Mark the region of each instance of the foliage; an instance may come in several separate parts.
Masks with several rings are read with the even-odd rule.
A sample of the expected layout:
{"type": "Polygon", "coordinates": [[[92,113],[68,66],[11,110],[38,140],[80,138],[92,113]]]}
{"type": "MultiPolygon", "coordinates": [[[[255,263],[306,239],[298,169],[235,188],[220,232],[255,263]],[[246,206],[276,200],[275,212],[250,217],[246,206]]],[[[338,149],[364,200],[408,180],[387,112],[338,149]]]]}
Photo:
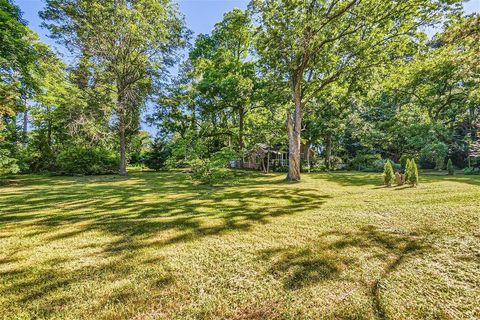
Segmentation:
{"type": "Polygon", "coordinates": [[[387,159],[384,166],[384,185],[388,187],[390,187],[393,183],[395,179],[395,176],[391,162],[387,159]]]}
{"type": "Polygon", "coordinates": [[[147,167],[154,170],[159,170],[164,168],[166,164],[167,159],[171,156],[171,147],[167,142],[160,138],[156,138],[152,143],[149,150],[145,153],[144,158],[144,162],[147,167]]]}
{"type": "Polygon", "coordinates": [[[80,146],[72,146],[62,151],[58,157],[58,162],[59,172],[62,174],[70,175],[74,174],[89,175],[112,174],[117,172],[118,168],[119,157],[112,151],[100,148],[91,148],[80,146]]]}
{"type": "Polygon", "coordinates": [[[451,159],[448,159],[447,166],[448,175],[454,175],[454,169],[451,159]]]}
{"type": "Polygon", "coordinates": [[[417,165],[414,159],[411,159],[409,164],[407,164],[408,167],[406,175],[406,182],[410,184],[410,185],[417,186],[419,181],[419,177],[417,165]]]}
{"type": "Polygon", "coordinates": [[[463,171],[465,175],[480,175],[480,168],[476,167],[468,167],[463,170],[463,171]]]}
{"type": "Polygon", "coordinates": [[[229,162],[237,158],[238,154],[237,152],[230,148],[222,148],[221,150],[215,153],[209,158],[203,158],[205,159],[198,158],[190,159],[189,164],[192,178],[199,181],[204,184],[208,184],[212,185],[223,181],[231,177],[233,171],[226,169],[229,162]]]}
{"type": "Polygon", "coordinates": [[[176,49],[184,46],[188,33],[185,28],[183,19],[179,14],[175,5],[169,0],[108,1],[96,0],[47,0],[46,9],[39,14],[45,21],[44,25],[50,30],[51,36],[64,44],[73,52],[79,52],[102,71],[103,79],[114,88],[115,98],[114,114],[119,134],[120,156],[120,174],[126,175],[127,132],[138,128],[140,112],[147,98],[153,91],[154,85],[158,84],[167,67],[172,66],[176,57],[176,49]]]}
{"type": "Polygon", "coordinates": [[[0,177],[11,174],[14,174],[19,172],[19,166],[17,165],[17,161],[16,159],[11,157],[7,150],[3,149],[0,149],[0,177]]]}
{"type": "Polygon", "coordinates": [[[413,159],[409,158],[406,160],[405,171],[405,182],[408,183],[410,182],[412,170],[412,160],[413,159]]]}
{"type": "Polygon", "coordinates": [[[444,166],[444,162],[448,152],[448,147],[445,143],[441,142],[436,142],[427,145],[421,149],[421,153],[420,162],[424,164],[422,167],[428,168],[428,163],[431,162],[435,164],[435,169],[442,170],[444,166]]]}
{"type": "MultiPolygon", "coordinates": [[[[373,168],[375,163],[382,160],[382,158],[380,154],[358,154],[349,163],[349,167],[354,170],[358,170],[361,171],[367,168],[373,168]]],[[[383,163],[382,165],[382,170],[383,168],[383,163]]]]}

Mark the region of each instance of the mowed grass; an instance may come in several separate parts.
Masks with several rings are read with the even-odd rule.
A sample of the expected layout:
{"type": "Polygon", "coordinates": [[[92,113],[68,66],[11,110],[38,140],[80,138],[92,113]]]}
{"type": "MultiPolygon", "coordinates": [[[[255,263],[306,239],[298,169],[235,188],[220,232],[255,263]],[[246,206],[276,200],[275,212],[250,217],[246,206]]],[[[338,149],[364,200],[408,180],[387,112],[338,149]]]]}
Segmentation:
{"type": "Polygon", "coordinates": [[[160,173],[133,173],[128,176],[68,177],[21,176],[0,187],[0,318],[7,319],[383,319],[479,319],[480,313],[480,177],[422,176],[420,187],[381,188],[381,175],[360,173],[304,174],[301,183],[285,183],[283,174],[238,173],[235,182],[213,187],[198,185],[181,172],[160,173]]]}

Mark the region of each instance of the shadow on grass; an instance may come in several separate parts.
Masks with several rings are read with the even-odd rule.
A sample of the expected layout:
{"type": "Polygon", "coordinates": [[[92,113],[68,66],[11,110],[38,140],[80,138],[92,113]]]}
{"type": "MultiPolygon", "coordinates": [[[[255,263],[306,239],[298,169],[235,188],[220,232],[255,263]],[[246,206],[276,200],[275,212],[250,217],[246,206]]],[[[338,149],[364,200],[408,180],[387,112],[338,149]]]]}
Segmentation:
{"type": "MultiPolygon", "coordinates": [[[[320,174],[309,174],[310,177],[314,179],[323,179],[332,182],[334,182],[342,186],[374,186],[377,188],[382,188],[382,173],[351,172],[341,171],[343,172],[335,172],[320,174]]],[[[444,174],[433,174],[428,172],[424,174],[421,171],[420,176],[420,184],[429,184],[443,181],[463,183],[478,186],[480,186],[480,176],[473,176],[459,175],[451,176],[444,174]]]]}
{"type": "MultiPolygon", "coordinates": [[[[121,279],[133,279],[142,274],[145,289],[154,292],[167,288],[175,282],[174,276],[166,272],[160,278],[157,273],[148,274],[149,267],[168,269],[168,262],[160,258],[138,263],[138,258],[143,249],[163,247],[178,243],[227,234],[231,232],[246,232],[257,224],[266,224],[278,217],[298,213],[321,206],[329,198],[318,194],[318,190],[311,190],[281,183],[283,176],[265,176],[255,173],[241,173],[243,179],[231,187],[226,184],[214,187],[196,185],[184,173],[135,173],[127,177],[110,176],[90,177],[18,177],[14,187],[5,187],[0,198],[0,232],[2,237],[17,234],[21,242],[20,252],[6,252],[4,258],[0,253],[0,273],[6,285],[0,287],[0,294],[15,306],[33,312],[42,311],[41,317],[53,316],[63,305],[67,305],[75,299],[70,288],[88,282],[112,283],[121,279]],[[69,250],[90,250],[90,253],[81,252],[75,259],[96,259],[96,263],[74,271],[63,268],[62,265],[72,262],[70,257],[65,261],[35,259],[31,261],[21,258],[52,243],[70,246],[69,250]],[[100,233],[107,242],[73,243],[70,239],[86,239],[88,231],[100,233]]],[[[120,288],[108,294],[92,308],[99,311],[107,305],[135,301],[137,294],[132,288],[120,288]]],[[[63,257],[68,255],[64,248],[54,254],[63,257]]]]}
{"type": "Polygon", "coordinates": [[[319,285],[328,280],[339,282],[339,286],[344,285],[340,282],[353,280],[345,275],[346,271],[351,271],[361,268],[366,263],[359,260],[358,255],[352,255],[349,250],[357,248],[370,255],[370,259],[375,259],[380,262],[380,266],[375,276],[367,281],[362,281],[364,289],[370,297],[373,315],[378,319],[386,319],[387,315],[381,298],[384,287],[383,283],[408,259],[422,254],[425,250],[432,249],[425,242],[424,238],[414,233],[410,234],[382,230],[374,226],[367,226],[355,232],[345,232],[333,231],[321,235],[317,243],[304,247],[276,248],[259,252],[259,258],[272,261],[268,272],[281,281],[286,290],[297,290],[305,287],[319,285]]]}

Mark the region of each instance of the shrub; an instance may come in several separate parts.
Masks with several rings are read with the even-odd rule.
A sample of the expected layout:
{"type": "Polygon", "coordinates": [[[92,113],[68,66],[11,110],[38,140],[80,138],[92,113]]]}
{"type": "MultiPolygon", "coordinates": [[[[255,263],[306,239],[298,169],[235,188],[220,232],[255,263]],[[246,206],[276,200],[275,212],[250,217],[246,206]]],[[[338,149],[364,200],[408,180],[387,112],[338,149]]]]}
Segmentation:
{"type": "Polygon", "coordinates": [[[382,159],[380,154],[359,154],[355,156],[355,158],[350,161],[349,165],[350,169],[359,171],[366,170],[368,171],[369,168],[373,168],[374,163],[379,160],[383,160],[382,159]]]}
{"type": "Polygon", "coordinates": [[[199,159],[201,158],[190,159],[189,164],[191,169],[190,173],[192,178],[199,181],[204,184],[215,184],[221,181],[228,179],[232,176],[232,171],[227,169],[227,165],[232,159],[236,159],[238,155],[230,148],[222,148],[221,150],[213,154],[211,158],[207,159],[199,159]]]}
{"type": "Polygon", "coordinates": [[[157,171],[165,167],[166,162],[171,153],[171,150],[166,142],[161,139],[157,138],[151,145],[150,150],[146,152],[144,160],[145,165],[149,168],[157,171]]]}
{"type": "Polygon", "coordinates": [[[11,174],[14,174],[19,172],[19,167],[17,164],[17,160],[13,158],[10,157],[10,152],[4,149],[0,149],[0,177],[11,174]]]}
{"type": "Polygon", "coordinates": [[[447,167],[448,175],[454,175],[454,168],[452,162],[452,161],[450,158],[447,163],[447,167]]]}
{"type": "Polygon", "coordinates": [[[448,152],[448,147],[445,143],[441,142],[434,142],[436,143],[431,143],[422,148],[421,153],[421,162],[426,165],[421,167],[428,167],[428,163],[434,163],[435,169],[440,170],[444,169],[444,162],[448,152]]]}
{"type": "Polygon", "coordinates": [[[411,172],[411,164],[412,160],[411,159],[407,159],[406,161],[405,168],[405,182],[408,183],[409,183],[411,172]]]}
{"type": "Polygon", "coordinates": [[[463,171],[465,175],[480,175],[480,168],[472,167],[468,167],[463,170],[463,171]]]}
{"type": "Polygon", "coordinates": [[[71,147],[61,152],[58,157],[58,164],[60,173],[69,175],[74,174],[90,175],[111,174],[118,172],[119,160],[118,155],[112,151],[104,148],[95,148],[79,147],[71,147]]]}
{"type": "Polygon", "coordinates": [[[384,185],[388,186],[389,187],[393,184],[395,177],[395,176],[391,162],[388,160],[386,160],[384,167],[384,185]]]}
{"type": "Polygon", "coordinates": [[[418,185],[419,177],[418,173],[418,169],[416,163],[412,158],[410,161],[408,180],[407,181],[407,182],[412,185],[414,186],[418,185]]]}

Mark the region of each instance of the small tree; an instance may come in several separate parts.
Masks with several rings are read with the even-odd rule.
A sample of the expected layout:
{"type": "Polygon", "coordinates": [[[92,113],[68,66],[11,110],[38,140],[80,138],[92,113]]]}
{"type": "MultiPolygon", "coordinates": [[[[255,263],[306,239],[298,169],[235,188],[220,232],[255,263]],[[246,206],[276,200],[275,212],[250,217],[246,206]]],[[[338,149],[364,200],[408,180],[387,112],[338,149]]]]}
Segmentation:
{"type": "Polygon", "coordinates": [[[409,183],[410,179],[411,166],[411,162],[412,160],[408,158],[406,161],[405,170],[405,182],[409,183]]]}
{"type": "Polygon", "coordinates": [[[387,160],[384,167],[384,185],[388,186],[389,187],[392,185],[395,179],[395,176],[392,165],[390,161],[391,160],[387,160]]]}
{"type": "Polygon", "coordinates": [[[454,169],[451,159],[449,159],[447,163],[447,167],[448,175],[454,175],[454,169]]]}
{"type": "Polygon", "coordinates": [[[408,183],[414,186],[417,186],[418,184],[419,178],[418,169],[416,163],[412,158],[410,161],[409,172],[409,176],[408,183]]]}

